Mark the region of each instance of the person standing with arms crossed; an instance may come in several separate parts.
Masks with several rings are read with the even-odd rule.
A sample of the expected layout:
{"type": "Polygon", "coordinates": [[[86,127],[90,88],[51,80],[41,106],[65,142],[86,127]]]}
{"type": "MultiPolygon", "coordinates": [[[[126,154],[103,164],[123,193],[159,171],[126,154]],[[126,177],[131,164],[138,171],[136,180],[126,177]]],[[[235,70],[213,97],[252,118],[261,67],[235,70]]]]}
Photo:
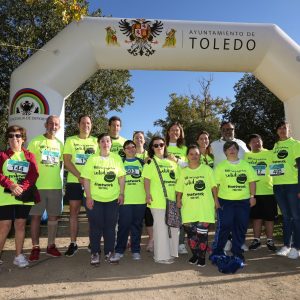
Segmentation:
{"type": "Polygon", "coordinates": [[[28,144],[28,150],[34,154],[38,165],[39,177],[36,183],[41,199],[39,203],[34,205],[31,209],[30,213],[31,219],[31,235],[33,247],[28,261],[35,261],[39,260],[40,252],[39,238],[41,217],[46,209],[48,216],[48,244],[46,254],[53,257],[59,257],[62,255],[56,247],[55,242],[58,226],[58,220],[62,210],[62,181],[61,174],[63,147],[63,143],[55,137],[60,127],[60,120],[58,116],[52,115],[47,118],[45,125],[46,130],[45,134],[37,136],[28,144]]]}
{"type": "Polygon", "coordinates": [[[67,257],[71,257],[79,250],[76,242],[78,231],[78,217],[80,210],[82,201],[84,197],[83,190],[83,179],[81,176],[81,171],[87,160],[91,154],[99,153],[98,149],[97,138],[90,136],[92,126],[92,122],[90,117],[86,115],[79,116],[78,124],[79,134],[70,137],[66,139],[63,156],[64,158],[64,165],[68,173],[65,196],[65,200],[69,201],[70,211],[70,234],[71,242],[65,254],[67,257]]]}

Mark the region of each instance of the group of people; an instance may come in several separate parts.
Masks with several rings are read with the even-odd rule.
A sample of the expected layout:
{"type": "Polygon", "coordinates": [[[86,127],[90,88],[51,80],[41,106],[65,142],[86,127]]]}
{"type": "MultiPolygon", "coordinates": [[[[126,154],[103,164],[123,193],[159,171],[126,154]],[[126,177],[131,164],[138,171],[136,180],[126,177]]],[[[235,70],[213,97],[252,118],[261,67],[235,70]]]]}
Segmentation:
{"type": "Polygon", "coordinates": [[[247,143],[235,138],[234,125],[230,122],[222,122],[221,127],[221,139],[211,142],[207,131],[200,132],[193,145],[185,146],[183,127],[177,122],[170,124],[166,131],[166,136],[153,136],[146,151],[143,131],[134,131],[131,141],[120,137],[121,119],[115,116],[109,119],[107,132],[95,137],[91,136],[92,120],[86,114],[78,119],[78,134],[67,138],[64,144],[55,137],[61,126],[58,116],[49,116],[45,124],[45,133],[34,138],[25,150],[26,130],[19,126],[10,126],[6,133],[8,148],[0,154],[0,256],[3,250],[6,239],[13,222],[15,230],[16,252],[13,263],[20,267],[26,267],[31,262],[39,260],[40,256],[39,234],[41,217],[46,209],[48,216],[48,243],[46,254],[56,258],[62,255],[55,243],[59,217],[62,210],[63,189],[61,172],[63,164],[68,173],[65,188],[64,198],[70,205],[70,243],[65,255],[71,258],[77,251],[78,216],[83,202],[86,209],[89,225],[89,249],[91,253],[90,265],[99,265],[101,256],[101,238],[104,240],[103,256],[107,262],[114,264],[120,262],[129,244],[133,260],[141,260],[141,236],[144,221],[149,236],[146,250],[152,252],[155,263],[171,264],[179,254],[187,253],[186,243],[192,254],[188,263],[205,266],[208,247],[208,233],[211,225],[215,223],[215,233],[211,255],[218,256],[230,250],[233,256],[244,261],[245,241],[250,217],[253,221],[254,238],[249,246],[249,251],[260,248],[263,223],[265,228],[267,248],[279,255],[295,259],[299,257],[300,239],[300,142],[290,137],[289,124],[283,120],[276,128],[278,139],[272,151],[264,149],[262,138],[257,134],[251,134],[247,143]],[[166,200],[175,202],[180,210],[182,222],[181,228],[166,226],[166,200]],[[283,247],[277,251],[273,238],[274,221],[277,215],[277,204],[283,216],[283,247]],[[29,215],[31,219],[31,229],[32,249],[28,260],[22,252],[25,235],[25,225],[29,215]]]}

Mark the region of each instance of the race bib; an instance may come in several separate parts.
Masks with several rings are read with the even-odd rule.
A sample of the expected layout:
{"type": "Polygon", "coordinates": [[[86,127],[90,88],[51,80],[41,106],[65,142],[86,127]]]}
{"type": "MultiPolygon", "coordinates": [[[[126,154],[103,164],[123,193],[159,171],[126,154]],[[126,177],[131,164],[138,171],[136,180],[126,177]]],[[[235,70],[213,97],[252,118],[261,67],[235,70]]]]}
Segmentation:
{"type": "Polygon", "coordinates": [[[88,158],[89,158],[90,154],[76,154],[75,159],[75,164],[78,165],[85,165],[88,158]]]}
{"type": "Polygon", "coordinates": [[[265,176],[266,174],[266,165],[255,165],[257,166],[253,166],[253,168],[256,172],[257,176],[265,176]]]}
{"type": "Polygon", "coordinates": [[[284,164],[271,164],[270,167],[270,175],[273,176],[279,176],[284,175],[285,171],[284,168],[284,164]]]}
{"type": "Polygon", "coordinates": [[[29,169],[29,165],[30,163],[26,161],[20,161],[9,159],[7,165],[7,171],[22,174],[27,174],[29,169]]]}
{"type": "Polygon", "coordinates": [[[138,176],[140,175],[140,171],[138,166],[125,166],[126,174],[127,175],[131,175],[138,176]]]}
{"type": "Polygon", "coordinates": [[[59,163],[59,159],[60,153],[56,151],[44,150],[43,149],[42,155],[42,159],[41,163],[43,164],[52,165],[57,165],[59,163]]]}

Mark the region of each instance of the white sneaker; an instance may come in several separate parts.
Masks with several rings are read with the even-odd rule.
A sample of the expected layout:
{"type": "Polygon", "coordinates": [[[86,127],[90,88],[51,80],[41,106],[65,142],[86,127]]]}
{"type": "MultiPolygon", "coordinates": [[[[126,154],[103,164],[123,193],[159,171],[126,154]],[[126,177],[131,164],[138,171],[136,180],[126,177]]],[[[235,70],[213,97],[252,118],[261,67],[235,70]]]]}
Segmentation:
{"type": "Polygon", "coordinates": [[[19,267],[20,268],[24,268],[28,266],[29,264],[28,260],[27,259],[23,254],[20,254],[14,258],[13,264],[19,267]]]}
{"type": "Polygon", "coordinates": [[[166,260],[155,260],[156,263],[165,264],[170,264],[174,263],[174,259],[168,259],[166,260]]]}
{"type": "Polygon", "coordinates": [[[124,254],[119,253],[115,253],[114,256],[115,259],[119,260],[124,257],[124,254]]]}
{"type": "Polygon", "coordinates": [[[135,260],[141,260],[141,256],[140,253],[133,253],[132,255],[132,259],[135,260]]]}
{"type": "Polygon", "coordinates": [[[232,247],[232,243],[231,240],[227,240],[226,245],[225,243],[224,251],[226,252],[230,251],[232,247]]]}
{"type": "Polygon", "coordinates": [[[286,247],[288,246],[283,246],[281,249],[276,252],[277,255],[282,256],[288,256],[291,250],[291,248],[286,247]]]}
{"type": "Polygon", "coordinates": [[[299,256],[299,251],[297,249],[293,248],[291,248],[289,254],[287,256],[288,258],[293,259],[297,259],[299,256]]]}
{"type": "Polygon", "coordinates": [[[91,254],[90,263],[91,265],[96,266],[100,264],[100,257],[99,253],[94,253],[96,254],[91,254]]]}
{"type": "Polygon", "coordinates": [[[244,243],[241,247],[242,250],[246,252],[250,250],[249,249],[248,246],[244,243]]]}
{"type": "Polygon", "coordinates": [[[188,252],[186,248],[185,244],[179,244],[178,249],[178,254],[188,254],[188,252]]]}

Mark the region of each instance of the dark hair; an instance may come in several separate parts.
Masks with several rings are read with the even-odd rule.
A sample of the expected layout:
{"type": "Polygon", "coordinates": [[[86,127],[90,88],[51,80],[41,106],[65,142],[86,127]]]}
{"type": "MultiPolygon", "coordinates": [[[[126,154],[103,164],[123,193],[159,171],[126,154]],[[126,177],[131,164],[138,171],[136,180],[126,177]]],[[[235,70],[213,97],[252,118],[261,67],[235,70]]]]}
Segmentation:
{"type": "Polygon", "coordinates": [[[190,150],[194,149],[198,149],[200,153],[200,151],[199,146],[195,144],[192,144],[187,147],[186,155],[188,155],[190,151],[190,150]]]}
{"type": "Polygon", "coordinates": [[[261,136],[258,134],[253,133],[255,134],[250,134],[248,138],[248,145],[250,143],[252,139],[256,138],[260,138],[258,139],[262,140],[261,136]]]}
{"type": "Polygon", "coordinates": [[[55,115],[49,115],[46,120],[46,126],[51,118],[52,119],[56,118],[60,120],[59,116],[55,115]]]}
{"type": "MultiPolygon", "coordinates": [[[[207,146],[205,154],[209,156],[210,156],[213,160],[214,156],[212,152],[211,144],[210,142],[208,146],[207,146]]],[[[200,132],[197,137],[196,141],[198,141],[199,137],[203,134],[206,134],[208,137],[209,139],[209,133],[206,131],[204,130],[200,132]]]]}
{"type": "Polygon", "coordinates": [[[234,147],[238,150],[236,151],[239,151],[239,145],[234,141],[228,141],[223,145],[223,149],[224,153],[232,146],[236,146],[234,147]]]}
{"type": "Polygon", "coordinates": [[[289,125],[290,124],[286,121],[284,120],[280,120],[282,121],[278,122],[275,128],[276,132],[281,126],[285,125],[289,125]]]}
{"type": "Polygon", "coordinates": [[[145,137],[144,131],[134,131],[133,134],[133,140],[136,134],[140,133],[145,137]]]}
{"type": "Polygon", "coordinates": [[[170,139],[169,134],[169,130],[174,126],[178,126],[180,130],[180,135],[177,141],[176,142],[177,147],[181,148],[181,147],[185,145],[184,132],[182,125],[179,122],[175,121],[177,122],[173,122],[167,127],[166,136],[166,145],[169,146],[170,139]]]}
{"type": "Polygon", "coordinates": [[[97,140],[98,144],[102,138],[107,136],[108,137],[109,137],[111,141],[111,138],[109,134],[107,133],[102,133],[98,136],[97,140]]]}
{"type": "Polygon", "coordinates": [[[120,123],[121,126],[122,124],[121,119],[117,116],[113,116],[109,119],[108,124],[109,127],[112,123],[112,122],[117,121],[121,122],[120,123]]]}
{"type": "Polygon", "coordinates": [[[6,131],[5,136],[6,140],[8,141],[9,138],[8,137],[9,134],[15,132],[19,131],[22,136],[22,138],[24,141],[25,142],[27,138],[26,129],[20,126],[16,125],[11,125],[13,126],[9,126],[6,131]]]}
{"type": "Polygon", "coordinates": [[[133,142],[135,141],[130,140],[126,140],[124,144],[123,145],[123,150],[125,150],[125,149],[129,144],[133,144],[135,146],[137,145],[133,142]]]}
{"type": "Polygon", "coordinates": [[[228,124],[234,125],[232,126],[235,127],[235,126],[232,122],[228,121],[223,121],[220,126],[220,129],[222,129],[222,127],[228,124]]]}
{"type": "MultiPolygon", "coordinates": [[[[159,136],[153,136],[149,144],[148,155],[151,158],[153,158],[155,153],[154,152],[153,148],[153,144],[155,140],[162,140],[165,144],[165,139],[163,137],[159,136]]],[[[165,145],[163,157],[166,158],[168,156],[167,149],[166,145],[165,145]]]]}
{"type": "Polygon", "coordinates": [[[82,114],[84,115],[80,115],[78,119],[78,125],[80,123],[82,119],[86,117],[90,119],[92,123],[92,120],[90,116],[88,115],[82,114]]]}

